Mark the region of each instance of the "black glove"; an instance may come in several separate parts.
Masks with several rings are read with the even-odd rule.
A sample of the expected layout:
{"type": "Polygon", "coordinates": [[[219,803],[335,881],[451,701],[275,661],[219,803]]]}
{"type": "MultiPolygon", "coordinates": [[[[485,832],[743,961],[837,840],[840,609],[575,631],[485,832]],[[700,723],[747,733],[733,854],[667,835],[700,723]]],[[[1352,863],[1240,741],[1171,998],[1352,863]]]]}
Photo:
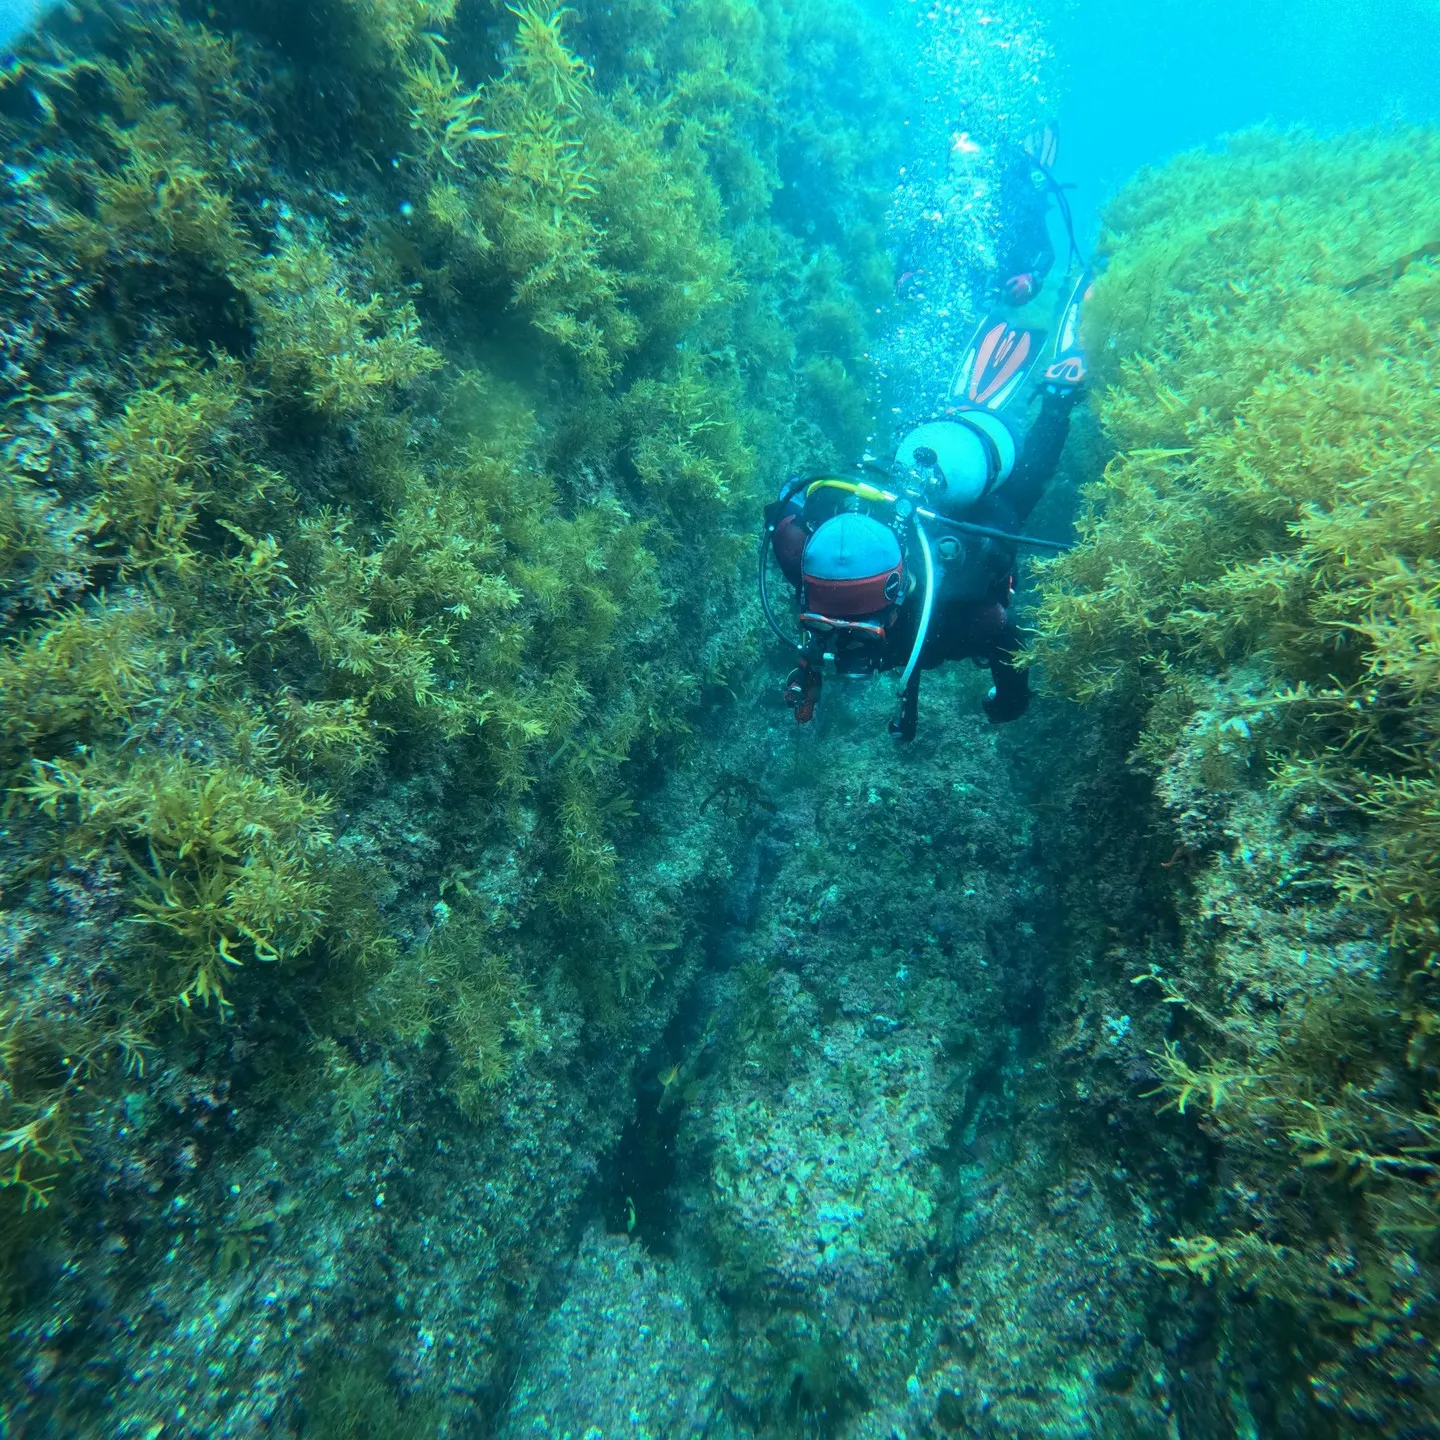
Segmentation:
{"type": "Polygon", "coordinates": [[[1007,723],[1023,716],[1028,707],[1030,696],[1027,684],[1008,686],[1003,694],[993,685],[982,702],[982,708],[991,724],[1007,723]]]}

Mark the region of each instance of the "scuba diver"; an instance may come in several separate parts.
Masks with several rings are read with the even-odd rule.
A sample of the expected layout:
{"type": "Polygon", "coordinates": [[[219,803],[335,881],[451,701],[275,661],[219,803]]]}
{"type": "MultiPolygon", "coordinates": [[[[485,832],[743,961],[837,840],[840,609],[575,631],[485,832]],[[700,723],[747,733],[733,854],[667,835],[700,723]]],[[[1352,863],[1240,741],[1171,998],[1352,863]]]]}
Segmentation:
{"type": "Polygon", "coordinates": [[[993,685],[981,705],[992,724],[1018,719],[1029,705],[1028,674],[1014,663],[1021,641],[1011,610],[1018,547],[1064,550],[1065,544],[1026,536],[1020,531],[1055,470],[1087,372],[1079,345],[1079,311],[1090,281],[1083,271],[1060,314],[1051,353],[1039,379],[1040,413],[1023,437],[1009,411],[1046,350],[1044,333],[993,317],[980,323],[955,372],[945,415],[909,431],[879,484],[860,472],[790,480],[766,511],[758,575],[766,621],[799,658],[784,693],[801,724],[813,718],[827,658],[843,676],[901,669],[898,716],[889,727],[896,738],[909,741],[916,731],[920,674],[948,661],[970,657],[990,668],[993,685]],[[780,625],[768,595],[771,553],[798,599],[799,641],[780,625]]]}
{"type": "MultiPolygon", "coordinates": [[[[998,288],[1001,298],[1010,305],[1023,306],[1038,294],[1056,259],[1047,221],[1050,201],[1053,196],[1068,235],[1071,260],[1081,260],[1065,187],[1055,179],[1053,171],[1059,145],[1055,126],[1046,126],[1029,134],[1019,146],[1009,145],[999,160],[999,210],[1003,230],[998,264],[998,288]]],[[[983,154],[984,150],[965,135],[952,137],[951,161],[952,173],[962,157],[983,154]]]]}
{"type": "Polygon", "coordinates": [[[1039,291],[1056,259],[1047,224],[1049,193],[1054,184],[1050,171],[1055,155],[1055,133],[1049,128],[1029,137],[1008,159],[1001,176],[1001,211],[1006,229],[999,269],[1000,293],[1008,303],[1019,306],[1028,303],[1039,291]]]}

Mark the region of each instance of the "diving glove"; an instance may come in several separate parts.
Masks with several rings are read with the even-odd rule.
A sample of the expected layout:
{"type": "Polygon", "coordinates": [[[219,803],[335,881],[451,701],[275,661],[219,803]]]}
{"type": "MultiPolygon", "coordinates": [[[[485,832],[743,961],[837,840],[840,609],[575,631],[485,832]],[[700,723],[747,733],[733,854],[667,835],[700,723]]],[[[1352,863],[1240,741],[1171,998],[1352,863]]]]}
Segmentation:
{"type": "Polygon", "coordinates": [[[996,687],[992,686],[982,701],[982,708],[991,724],[1007,723],[1022,717],[1028,708],[1030,698],[1028,688],[1012,689],[1007,688],[1007,694],[1002,698],[998,693],[996,687]]]}

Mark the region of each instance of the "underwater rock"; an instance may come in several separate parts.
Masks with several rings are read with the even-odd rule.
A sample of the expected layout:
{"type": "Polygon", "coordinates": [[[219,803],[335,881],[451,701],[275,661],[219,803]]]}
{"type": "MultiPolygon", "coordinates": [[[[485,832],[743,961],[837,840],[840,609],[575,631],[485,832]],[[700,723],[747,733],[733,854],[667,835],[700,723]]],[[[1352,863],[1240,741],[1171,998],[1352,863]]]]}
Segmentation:
{"type": "Polygon", "coordinates": [[[856,1440],[932,1431],[996,1437],[1112,1433],[1156,1439],[1168,1433],[1166,1364],[1146,1339],[1147,1307],[1164,1286],[1133,1257],[1164,1233],[1135,1212],[1116,1141],[1142,1154],[1146,1137],[1094,1119],[1113,1098],[1075,1106],[1070,1068],[1046,1064],[1040,1036],[1067,1001],[1068,963],[1048,872],[1035,865],[1036,818],[1016,786],[1029,757],[1009,754],[973,708],[981,682],[963,674],[930,678],[925,696],[932,725],[924,748],[835,747],[836,733],[880,734],[889,708],[885,686],[835,696],[828,737],[797,739],[790,775],[772,767],[758,775],[777,812],[760,818],[772,854],[749,931],[731,934],[732,970],[702,978],[697,1004],[717,1036],[687,1098],[677,1134],[679,1219],[669,1243],[698,1276],[713,1265],[735,1328],[720,1383],[761,1435],[814,1427],[856,1440]]]}
{"type": "Polygon", "coordinates": [[[871,1041],[863,1027],[833,1023],[824,1029],[818,1053],[792,1073],[783,1095],[775,1100],[752,1099],[742,1108],[718,1105],[711,1116],[716,1227],[728,1237],[729,1267],[764,1287],[803,1297],[826,1313],[886,1307],[898,1273],[933,1242],[936,1177],[927,1154],[943,1138],[947,1108],[932,1061],[922,1048],[871,1041]]]}
{"type": "Polygon", "coordinates": [[[1437,628],[1434,595],[1440,557],[1435,390],[1412,377],[1434,372],[1440,280],[1432,243],[1440,215],[1428,177],[1440,159],[1434,130],[1327,138],[1258,130],[1178,158],[1127,187],[1110,206],[1101,248],[1108,262],[1087,317],[1111,462],[1088,488],[1077,548],[1040,568],[1037,657],[1055,689],[1095,702],[1136,737],[1132,761],[1152,778],[1170,849],[1146,887],[1170,895],[1184,938],[1131,951],[1136,1029],[1147,1036],[1157,1106],[1190,1120],[1214,1152],[1215,1186],[1152,1262],[1195,1297],[1214,1287],[1213,1315],[1239,1423],[1311,1433],[1358,1423],[1412,1435],[1435,1431],[1440,1303],[1430,1237],[1438,1227],[1432,988],[1436,949],[1437,628]],[[1268,1373],[1264,1388],[1238,1377],[1268,1373]]]}
{"type": "Polygon", "coordinates": [[[584,1237],[569,1268],[564,1294],[532,1341],[498,1433],[504,1440],[535,1436],[650,1435],[686,1440],[713,1433],[719,1413],[718,1372],[720,1360],[693,1317],[702,1307],[673,1267],[624,1235],[605,1235],[592,1227],[584,1237]]]}
{"type": "Polygon", "coordinates": [[[756,513],[781,476],[850,463],[872,442],[884,368],[910,407],[943,375],[994,239],[986,174],[931,204],[957,103],[1000,142],[1044,105],[1050,54],[1029,6],[932,7],[915,27],[927,64],[870,8],[834,0],[617,0],[554,10],[456,0],[79,4],[62,34],[24,3],[0,11],[14,54],[0,85],[0,1006],[0,1430],[43,1440],[617,1434],[852,1440],[1325,1433],[1350,1425],[1433,1430],[1436,1172],[1433,829],[1435,142],[1251,137],[1158,174],[1117,201],[1096,308],[1105,433],[1068,462],[1097,486],[1079,545],[1042,578],[1037,648],[1054,684],[1105,706],[1086,714],[1040,698],[1014,733],[986,726],[968,669],[927,678],[919,745],[892,747],[888,687],[840,688],[808,732],[789,728],[751,593],[756,513]],[[884,213],[952,273],[895,290],[884,213]],[[894,191],[910,113],[940,142],[894,191]]]}

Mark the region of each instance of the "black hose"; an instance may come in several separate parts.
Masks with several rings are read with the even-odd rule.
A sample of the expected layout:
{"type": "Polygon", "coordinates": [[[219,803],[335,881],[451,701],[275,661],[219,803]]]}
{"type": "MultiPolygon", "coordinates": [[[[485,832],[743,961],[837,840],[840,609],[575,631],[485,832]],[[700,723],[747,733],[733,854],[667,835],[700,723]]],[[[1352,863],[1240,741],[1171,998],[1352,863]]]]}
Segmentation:
{"type": "Polygon", "coordinates": [[[1073,547],[1073,542],[1061,542],[1007,532],[977,523],[954,520],[927,510],[919,510],[915,512],[933,523],[966,533],[975,534],[1027,547],[1063,552],[1073,547]]]}
{"type": "Polygon", "coordinates": [[[759,553],[758,578],[758,589],[763,611],[768,624],[780,641],[801,655],[805,655],[805,647],[784,632],[775,616],[770,601],[768,591],[768,563],[772,540],[772,530],[767,526],[762,532],[759,553]]]}
{"type": "Polygon", "coordinates": [[[1071,258],[1078,260],[1083,268],[1088,269],[1091,263],[1077,244],[1071,208],[1064,189],[1056,179],[1050,169],[1037,159],[1031,157],[1033,165],[1044,175],[1048,187],[1055,197],[1066,229],[1070,247],[1071,258]]]}

